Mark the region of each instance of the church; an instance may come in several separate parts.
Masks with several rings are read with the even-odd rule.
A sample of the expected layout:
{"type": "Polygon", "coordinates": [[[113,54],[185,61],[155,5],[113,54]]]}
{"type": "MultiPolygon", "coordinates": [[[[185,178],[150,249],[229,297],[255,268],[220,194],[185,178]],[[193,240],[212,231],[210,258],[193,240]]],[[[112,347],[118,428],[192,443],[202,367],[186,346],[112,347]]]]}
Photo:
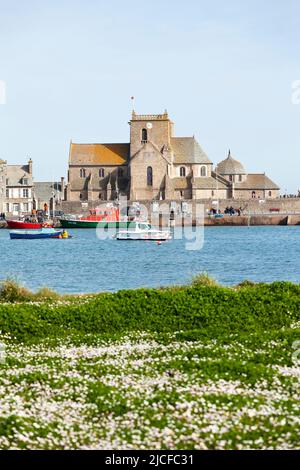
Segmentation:
{"type": "Polygon", "coordinates": [[[172,200],[246,199],[273,199],[279,197],[279,187],[265,174],[249,174],[240,162],[233,158],[230,151],[226,159],[222,161],[214,168],[212,162],[194,137],[175,137],[174,126],[167,113],[151,115],[140,115],[132,111],[130,126],[130,143],[102,143],[86,144],[70,142],[68,181],[66,191],[67,201],[95,202],[101,200],[116,200],[122,195],[133,201],[172,200]]]}

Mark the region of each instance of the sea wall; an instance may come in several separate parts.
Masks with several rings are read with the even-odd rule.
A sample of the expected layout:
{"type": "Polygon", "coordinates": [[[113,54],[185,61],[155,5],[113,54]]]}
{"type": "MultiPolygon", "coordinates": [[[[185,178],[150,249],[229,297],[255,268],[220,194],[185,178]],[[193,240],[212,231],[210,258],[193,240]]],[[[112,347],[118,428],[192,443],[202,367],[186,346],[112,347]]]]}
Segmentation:
{"type": "MultiPolygon", "coordinates": [[[[262,201],[255,199],[247,200],[229,199],[217,201],[212,199],[208,200],[166,201],[155,201],[156,206],[155,210],[152,202],[148,201],[138,201],[145,209],[145,215],[164,226],[169,223],[169,217],[171,209],[174,209],[175,225],[181,225],[183,217],[185,225],[194,225],[200,223],[204,215],[205,225],[300,225],[300,198],[278,198],[280,199],[266,200],[262,201]],[[241,216],[225,216],[221,219],[216,219],[208,214],[210,210],[219,208],[223,214],[226,207],[232,207],[235,209],[241,209],[241,216]],[[159,219],[159,213],[164,216],[159,219]]],[[[83,203],[76,201],[63,201],[55,207],[67,214],[87,215],[90,209],[106,202],[104,201],[90,201],[83,203]]],[[[128,205],[136,204],[136,201],[128,201],[128,205]]]]}

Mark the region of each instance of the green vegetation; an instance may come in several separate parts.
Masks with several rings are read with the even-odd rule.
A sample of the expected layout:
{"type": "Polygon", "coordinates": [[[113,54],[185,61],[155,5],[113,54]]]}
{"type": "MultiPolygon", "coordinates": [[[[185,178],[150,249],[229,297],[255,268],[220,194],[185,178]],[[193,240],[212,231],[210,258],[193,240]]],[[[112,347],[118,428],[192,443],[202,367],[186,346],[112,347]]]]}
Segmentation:
{"type": "Polygon", "coordinates": [[[0,360],[0,448],[43,449],[86,448],[211,449],[226,449],[261,448],[270,449],[299,448],[300,402],[300,373],[295,355],[300,337],[300,286],[289,283],[257,284],[245,282],[233,288],[219,286],[203,274],[189,286],[158,289],[142,289],[85,296],[59,296],[47,290],[34,294],[9,281],[4,284],[0,293],[0,340],[5,346],[5,357],[0,360]]]}
{"type": "Polygon", "coordinates": [[[52,290],[44,286],[35,293],[34,293],[22,286],[14,279],[7,279],[1,283],[0,292],[0,302],[5,302],[14,303],[19,302],[42,301],[52,300],[57,299],[62,297],[52,290]]]}
{"type": "Polygon", "coordinates": [[[192,285],[197,286],[205,286],[210,287],[217,286],[218,284],[216,280],[210,276],[209,275],[208,273],[204,272],[205,273],[201,273],[193,277],[192,281],[192,285]]]}
{"type": "Polygon", "coordinates": [[[276,283],[240,287],[235,289],[222,287],[193,284],[192,286],[160,289],[142,289],[112,293],[105,293],[91,296],[57,297],[49,291],[45,300],[40,298],[38,293],[28,297],[26,292],[12,283],[7,283],[0,296],[5,302],[0,305],[0,330],[4,333],[9,333],[18,341],[36,341],[49,337],[60,337],[87,334],[112,334],[117,335],[137,331],[166,332],[185,331],[188,336],[191,330],[204,337],[219,337],[234,333],[243,334],[277,330],[290,324],[291,320],[295,321],[300,320],[300,286],[283,282],[276,283]],[[21,297],[28,301],[20,302],[21,297]],[[17,300],[21,303],[12,303],[17,300]]]}

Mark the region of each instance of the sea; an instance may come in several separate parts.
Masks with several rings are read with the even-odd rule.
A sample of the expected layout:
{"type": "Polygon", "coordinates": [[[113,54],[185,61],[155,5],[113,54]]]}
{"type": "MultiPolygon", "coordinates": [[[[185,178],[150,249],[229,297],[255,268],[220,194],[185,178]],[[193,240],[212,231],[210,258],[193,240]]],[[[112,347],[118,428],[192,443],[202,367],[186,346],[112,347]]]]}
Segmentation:
{"type": "Polygon", "coordinates": [[[210,227],[194,229],[175,228],[172,240],[160,244],[150,241],[117,241],[110,230],[100,235],[94,229],[84,229],[70,230],[73,238],[66,240],[61,239],[45,240],[10,240],[8,229],[0,229],[0,280],[12,278],[33,291],[46,286],[60,293],[90,293],[106,291],[112,292],[124,289],[190,284],[195,275],[205,272],[224,285],[235,285],[245,280],[260,282],[285,281],[300,282],[300,226],[257,226],[255,227],[210,227]]]}

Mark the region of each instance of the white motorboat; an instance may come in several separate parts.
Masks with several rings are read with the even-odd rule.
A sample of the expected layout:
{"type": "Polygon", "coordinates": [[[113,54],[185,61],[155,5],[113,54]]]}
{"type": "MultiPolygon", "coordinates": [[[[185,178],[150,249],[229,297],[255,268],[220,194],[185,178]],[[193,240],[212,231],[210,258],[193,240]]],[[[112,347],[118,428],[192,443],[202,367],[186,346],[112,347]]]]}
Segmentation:
{"type": "Polygon", "coordinates": [[[135,229],[129,230],[120,230],[116,233],[114,238],[118,240],[135,240],[152,241],[150,240],[157,241],[164,241],[172,239],[172,233],[168,230],[161,230],[149,227],[150,225],[145,227],[144,223],[142,227],[137,223],[135,229]]]}

